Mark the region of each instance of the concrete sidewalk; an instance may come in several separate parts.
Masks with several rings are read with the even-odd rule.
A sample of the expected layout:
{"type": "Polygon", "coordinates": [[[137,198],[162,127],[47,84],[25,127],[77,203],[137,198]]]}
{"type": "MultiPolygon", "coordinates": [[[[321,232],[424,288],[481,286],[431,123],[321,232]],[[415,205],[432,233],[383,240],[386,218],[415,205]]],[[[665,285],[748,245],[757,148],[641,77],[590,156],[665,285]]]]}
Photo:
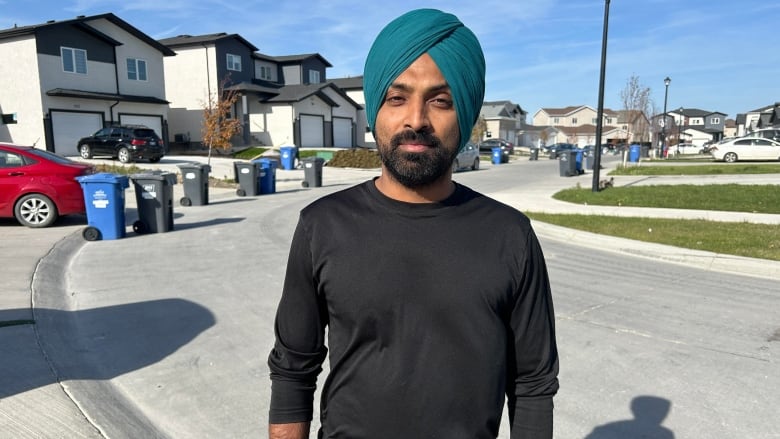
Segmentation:
{"type": "MultiPolygon", "coordinates": [[[[31,301],[31,290],[36,286],[52,286],[51,295],[56,294],[61,279],[81,278],[88,274],[71,272],[71,257],[83,244],[80,233],[84,226],[83,217],[67,219],[48,229],[30,231],[7,222],[3,223],[3,251],[0,256],[6,280],[0,300],[0,322],[6,322],[0,333],[0,438],[99,438],[107,435],[97,427],[106,419],[88,419],[89,404],[104,403],[96,396],[94,401],[74,402],[67,381],[73,378],[56,375],[48,357],[42,353],[37,325],[60,318],[56,310],[31,301]]],[[[601,249],[676,262],[710,270],[725,271],[772,279],[780,279],[780,263],[690,250],[597,235],[535,222],[534,227],[540,236],[601,249]]],[[[573,205],[553,200],[551,194],[576,184],[589,185],[589,176],[569,178],[549,178],[531,185],[486,194],[519,209],[556,213],[577,213],[675,218],[704,218],[718,221],[749,222],[780,224],[780,215],[775,215],[666,209],[621,208],[573,205]]],[[[107,371],[102,380],[94,380],[90,391],[103,398],[107,390],[114,392],[109,400],[119,407],[138,390],[111,384],[111,378],[122,371],[107,371]]],[[[379,174],[378,170],[326,168],[322,172],[329,185],[359,183],[379,174]]],[[[121,240],[98,256],[131,272],[121,245],[132,245],[135,252],[141,251],[144,240],[121,240]]],[[[647,184],[683,184],[702,180],[682,177],[617,177],[615,186],[647,184]]],[[[167,308],[173,313],[198,316],[204,328],[210,324],[208,312],[176,302],[155,302],[157,308],[167,308]]],[[[301,189],[303,169],[279,171],[277,178],[277,191],[301,189]]],[[[196,156],[171,156],[150,167],[171,172],[179,172],[178,166],[185,163],[203,163],[207,158],[196,156]]],[[[233,174],[233,159],[211,158],[212,177],[231,178],[233,174]]],[[[165,234],[170,248],[183,252],[192,251],[186,240],[189,234],[165,234]]],[[[236,202],[235,189],[212,188],[209,195],[212,202],[236,202]]],[[[114,283],[122,280],[125,273],[121,270],[115,273],[103,273],[94,282],[105,284],[103,289],[108,297],[114,283]]],[[[124,422],[130,425],[144,421],[144,413],[113,413],[111,422],[124,422]]],[[[780,184],[780,175],[740,177],[737,182],[780,184]]],[[[165,377],[153,377],[150,382],[140,383],[146,393],[164,392],[165,377]]],[[[126,193],[128,211],[136,207],[132,186],[126,193]]],[[[154,298],[154,292],[139,290],[137,300],[154,298]]],[[[174,203],[183,195],[182,185],[175,185],[174,203]]],[[[57,301],[46,291],[38,291],[46,301],[57,301]]],[[[732,177],[719,177],[711,183],[731,182],[732,177]]],[[[150,308],[135,311],[142,314],[156,312],[150,308]]],[[[96,344],[106,334],[94,334],[96,344]]],[[[124,437],[141,437],[129,430],[124,437]]],[[[203,373],[214,373],[204,363],[203,373]]],[[[126,223],[131,224],[134,218],[129,216],[126,223]]],[[[238,335],[252,337],[251,332],[238,335]]],[[[159,432],[160,438],[169,433],[159,432]]],[[[201,416],[218,416],[210,413],[201,416]]]]}

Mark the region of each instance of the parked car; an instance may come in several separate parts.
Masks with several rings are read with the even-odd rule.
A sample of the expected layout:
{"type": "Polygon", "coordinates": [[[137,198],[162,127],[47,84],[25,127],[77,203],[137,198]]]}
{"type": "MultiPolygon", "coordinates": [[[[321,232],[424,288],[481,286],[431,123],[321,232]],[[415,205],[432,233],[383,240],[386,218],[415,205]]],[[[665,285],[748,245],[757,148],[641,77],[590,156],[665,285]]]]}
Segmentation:
{"type": "Polygon", "coordinates": [[[557,159],[564,151],[568,151],[576,149],[576,145],[568,143],[556,143],[551,145],[543,147],[546,154],[548,154],[551,159],[557,159]]]}
{"type": "Polygon", "coordinates": [[[731,163],[741,160],[780,160],[780,142],[765,138],[757,137],[742,137],[717,144],[710,149],[710,153],[715,160],[720,160],[731,163]]]}
{"type": "Polygon", "coordinates": [[[165,153],[164,143],[152,129],[144,126],[125,125],[108,127],[99,130],[91,136],[80,139],[77,146],[79,155],[84,159],[88,159],[99,156],[109,156],[113,158],[118,158],[120,162],[127,163],[141,159],[146,159],[153,163],[159,162],[165,153]]]}
{"type": "Polygon", "coordinates": [[[756,137],[767,138],[776,141],[780,142],[780,128],[761,128],[750,133],[745,137],[756,137]]]}
{"type": "Polygon", "coordinates": [[[683,155],[687,155],[704,154],[705,152],[704,147],[698,146],[694,144],[690,143],[680,143],[682,144],[668,146],[670,152],[674,154],[683,155]]]}
{"type": "Polygon", "coordinates": [[[478,170],[480,165],[479,154],[479,148],[474,144],[469,141],[458,154],[453,163],[453,171],[457,172],[458,171],[464,169],[478,170]]]}
{"type": "Polygon", "coordinates": [[[30,147],[0,143],[0,217],[14,218],[23,225],[34,228],[42,228],[50,225],[60,216],[85,213],[84,195],[80,184],[74,178],[94,173],[94,168],[91,164],[78,163],[47,151],[30,147]]]}
{"type": "Polygon", "coordinates": [[[506,153],[510,155],[514,154],[514,145],[510,142],[504,139],[498,138],[491,138],[483,141],[479,144],[479,152],[485,152],[492,153],[492,149],[498,147],[502,148],[502,152],[506,150],[506,153]]]}

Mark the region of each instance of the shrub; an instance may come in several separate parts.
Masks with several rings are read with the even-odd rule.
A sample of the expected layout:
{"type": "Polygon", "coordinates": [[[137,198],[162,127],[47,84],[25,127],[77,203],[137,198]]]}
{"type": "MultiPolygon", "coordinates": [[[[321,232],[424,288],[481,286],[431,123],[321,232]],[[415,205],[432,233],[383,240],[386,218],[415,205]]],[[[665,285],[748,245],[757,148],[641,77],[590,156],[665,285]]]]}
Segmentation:
{"type": "Polygon", "coordinates": [[[377,151],[372,149],[360,148],[351,148],[353,149],[343,150],[335,152],[332,159],[328,161],[327,166],[334,167],[364,168],[365,169],[376,168],[381,167],[381,160],[377,151]]]}

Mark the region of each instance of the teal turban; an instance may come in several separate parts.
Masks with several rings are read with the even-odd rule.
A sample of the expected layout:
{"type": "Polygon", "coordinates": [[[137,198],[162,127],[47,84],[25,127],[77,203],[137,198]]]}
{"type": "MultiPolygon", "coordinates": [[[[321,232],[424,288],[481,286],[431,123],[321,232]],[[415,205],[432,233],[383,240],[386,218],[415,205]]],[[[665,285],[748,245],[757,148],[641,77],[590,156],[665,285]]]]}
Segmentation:
{"type": "Polygon", "coordinates": [[[483,102],[485,85],[485,61],[481,47],[476,37],[456,16],[433,9],[419,9],[408,12],[389,23],[378,35],[367,56],[364,73],[364,89],[368,126],[375,132],[376,117],[392,82],[423,54],[428,53],[441,71],[452,92],[460,133],[461,150],[469,140],[483,102]]]}

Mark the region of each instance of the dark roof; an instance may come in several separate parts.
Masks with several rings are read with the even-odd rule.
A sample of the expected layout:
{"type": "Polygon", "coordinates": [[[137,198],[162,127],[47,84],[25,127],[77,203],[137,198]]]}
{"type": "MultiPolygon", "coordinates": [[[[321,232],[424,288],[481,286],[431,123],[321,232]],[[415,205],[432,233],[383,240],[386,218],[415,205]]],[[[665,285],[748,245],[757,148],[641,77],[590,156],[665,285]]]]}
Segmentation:
{"type": "Polygon", "coordinates": [[[228,39],[236,39],[253,51],[257,51],[259,49],[238,34],[228,34],[224,32],[220,33],[208,34],[194,36],[186,34],[158,40],[162,44],[171,48],[191,46],[199,46],[208,43],[215,43],[218,41],[228,39]]]}
{"type": "MultiPolygon", "coordinates": [[[[562,108],[541,108],[550,116],[565,116],[578,110],[589,106],[585,105],[580,105],[578,106],[570,106],[562,108]]],[[[610,116],[614,116],[618,115],[612,110],[604,107],[603,111],[604,115],[610,116]]],[[[593,110],[598,111],[597,108],[593,110]]]]}
{"type": "Polygon", "coordinates": [[[726,114],[724,113],[712,111],[704,110],[693,108],[683,108],[675,110],[669,110],[670,113],[680,114],[686,117],[704,117],[709,115],[716,114],[726,116],[726,114]]]}
{"type": "Polygon", "coordinates": [[[338,87],[344,90],[361,90],[364,88],[363,83],[363,76],[361,76],[338,78],[328,80],[328,82],[332,82],[338,87]]]}
{"type": "Polygon", "coordinates": [[[259,53],[255,53],[254,57],[282,64],[297,64],[311,58],[317,58],[327,67],[333,67],[327,60],[318,53],[306,54],[293,55],[279,56],[272,56],[259,53]]]}
{"type": "Polygon", "coordinates": [[[45,92],[49,96],[77,98],[112,101],[135,102],[144,103],[165,104],[169,104],[169,101],[151,96],[144,96],[120,94],[96,92],[71,89],[56,88],[45,92]]]}
{"type": "Polygon", "coordinates": [[[343,98],[357,109],[362,109],[363,107],[347,96],[345,92],[330,82],[323,83],[296,85],[290,85],[284,86],[278,89],[278,95],[268,98],[263,102],[276,103],[299,102],[311,96],[317,96],[329,105],[336,107],[340,106],[323,91],[326,88],[330,88],[335,91],[343,98]]]}
{"type": "Polygon", "coordinates": [[[751,113],[756,113],[767,112],[771,111],[775,108],[780,106],[780,102],[775,102],[774,104],[765,106],[748,112],[751,113]]]}
{"type": "Polygon", "coordinates": [[[226,90],[234,90],[242,92],[254,93],[259,95],[272,96],[276,96],[280,94],[280,87],[275,87],[262,85],[254,83],[246,82],[242,82],[237,84],[232,85],[226,88],[226,90]]]}
{"type": "Polygon", "coordinates": [[[514,118],[516,112],[522,115],[528,114],[519,105],[515,104],[508,100],[503,100],[501,101],[485,101],[482,105],[481,112],[487,117],[507,117],[514,118]]]}
{"type": "Polygon", "coordinates": [[[106,13],[92,16],[80,16],[73,19],[57,21],[51,20],[44,23],[0,30],[0,39],[4,39],[24,35],[36,34],[38,31],[47,27],[60,26],[68,24],[74,25],[101,38],[115,45],[121,45],[122,43],[117,41],[94,28],[89,26],[89,22],[101,19],[105,19],[120,28],[159,51],[165,56],[174,56],[175,53],[166,47],[112,13],[106,13]]]}
{"type": "Polygon", "coordinates": [[[736,119],[736,123],[739,125],[743,125],[746,123],[747,119],[747,115],[743,113],[739,113],[741,114],[737,114],[736,119]]]}

